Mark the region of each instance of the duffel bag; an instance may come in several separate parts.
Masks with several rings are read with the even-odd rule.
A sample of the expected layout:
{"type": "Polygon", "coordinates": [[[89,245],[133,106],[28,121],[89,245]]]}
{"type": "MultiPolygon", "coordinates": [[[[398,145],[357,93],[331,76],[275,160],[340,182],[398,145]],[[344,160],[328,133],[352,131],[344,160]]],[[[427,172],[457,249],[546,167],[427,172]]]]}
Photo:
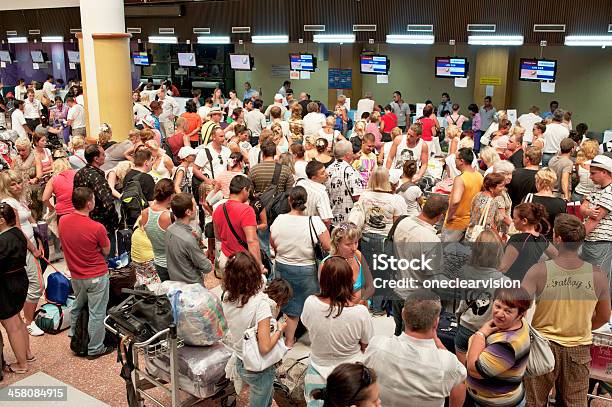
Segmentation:
{"type": "Polygon", "coordinates": [[[75,296],[69,296],[66,301],[66,305],[60,305],[53,303],[47,303],[37,310],[34,317],[35,324],[42,330],[47,333],[56,334],[70,328],[70,314],[75,300],[75,296]]]}

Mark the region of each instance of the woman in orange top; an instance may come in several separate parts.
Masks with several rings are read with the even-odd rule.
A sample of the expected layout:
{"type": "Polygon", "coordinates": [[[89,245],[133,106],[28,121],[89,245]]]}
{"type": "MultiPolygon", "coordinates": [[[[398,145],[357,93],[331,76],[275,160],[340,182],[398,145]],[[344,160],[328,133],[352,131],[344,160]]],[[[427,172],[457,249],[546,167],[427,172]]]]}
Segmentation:
{"type": "Polygon", "coordinates": [[[191,142],[199,142],[199,131],[203,123],[201,117],[197,113],[197,106],[193,100],[187,100],[185,107],[186,110],[187,111],[179,116],[183,118],[187,121],[187,126],[186,134],[191,142]]]}

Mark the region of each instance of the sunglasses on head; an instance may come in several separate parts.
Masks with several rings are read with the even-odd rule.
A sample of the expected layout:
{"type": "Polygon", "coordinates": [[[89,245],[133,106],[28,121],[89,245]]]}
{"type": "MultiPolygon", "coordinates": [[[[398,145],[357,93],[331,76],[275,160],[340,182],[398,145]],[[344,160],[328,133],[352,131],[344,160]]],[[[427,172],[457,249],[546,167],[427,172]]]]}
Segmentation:
{"type": "Polygon", "coordinates": [[[366,388],[372,384],[372,377],[369,370],[366,366],[361,363],[356,363],[362,367],[362,377],[361,375],[360,385],[358,389],[353,396],[349,399],[349,403],[352,404],[353,400],[357,397],[362,390],[366,388]]]}

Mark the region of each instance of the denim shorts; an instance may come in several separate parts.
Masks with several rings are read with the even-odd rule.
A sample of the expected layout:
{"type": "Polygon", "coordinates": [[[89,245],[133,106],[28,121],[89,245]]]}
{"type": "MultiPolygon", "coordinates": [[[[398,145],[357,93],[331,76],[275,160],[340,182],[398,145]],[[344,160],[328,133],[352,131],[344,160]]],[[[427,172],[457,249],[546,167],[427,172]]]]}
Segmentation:
{"type": "Polygon", "coordinates": [[[319,292],[319,285],[316,273],[315,265],[309,266],[287,265],[277,261],[275,272],[276,276],[287,280],[291,285],[293,289],[293,296],[281,311],[289,316],[298,317],[301,315],[306,298],[311,295],[315,294],[319,292]]]}
{"type": "Polygon", "coordinates": [[[456,351],[463,353],[467,353],[468,349],[468,342],[470,338],[475,332],[461,325],[459,325],[455,338],[455,347],[456,351]]]}

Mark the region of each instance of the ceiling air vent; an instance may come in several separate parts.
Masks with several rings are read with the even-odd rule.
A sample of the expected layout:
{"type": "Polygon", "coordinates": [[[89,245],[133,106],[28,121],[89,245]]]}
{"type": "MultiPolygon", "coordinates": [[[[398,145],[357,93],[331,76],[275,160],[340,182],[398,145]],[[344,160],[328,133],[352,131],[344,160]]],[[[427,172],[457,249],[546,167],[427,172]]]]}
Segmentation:
{"type": "Polygon", "coordinates": [[[81,32],[82,30],[79,28],[72,28],[74,29],[70,29],[70,33],[72,34],[76,34],[81,32]]]}
{"type": "Polygon", "coordinates": [[[174,34],[174,28],[171,28],[167,27],[165,28],[159,28],[158,30],[159,34],[174,34]]]}
{"type": "Polygon", "coordinates": [[[612,32],[612,24],[609,24],[608,28],[608,32],[612,32]]]}
{"type": "Polygon", "coordinates": [[[132,34],[141,34],[141,28],[139,27],[128,27],[127,29],[126,27],[126,32],[132,34]]]}
{"type": "Polygon", "coordinates": [[[199,28],[193,28],[193,33],[196,34],[209,34],[211,33],[211,29],[209,28],[205,28],[201,27],[199,28]]]}
{"type": "Polygon", "coordinates": [[[407,26],[407,31],[412,32],[433,32],[434,25],[420,24],[410,24],[408,25],[407,26]]]}
{"type": "Polygon", "coordinates": [[[353,31],[356,32],[375,32],[377,28],[378,27],[374,24],[357,24],[353,25],[353,31]]]}
{"type": "Polygon", "coordinates": [[[232,33],[235,34],[246,34],[251,32],[251,27],[232,27],[232,33]]]}
{"type": "Polygon", "coordinates": [[[29,30],[28,33],[30,35],[40,35],[40,29],[35,29],[33,30],[29,30]]]}
{"type": "Polygon", "coordinates": [[[467,27],[467,31],[470,32],[496,32],[496,24],[468,24],[467,27]]]}
{"type": "Polygon", "coordinates": [[[6,31],[6,35],[9,36],[17,36],[17,32],[16,30],[12,30],[10,31],[6,31]]]}
{"type": "Polygon", "coordinates": [[[534,24],[533,31],[536,32],[565,32],[566,30],[566,25],[564,24],[534,24]]]}
{"type": "Polygon", "coordinates": [[[324,25],[304,25],[304,31],[307,32],[322,32],[326,31],[326,26],[324,25]]]}

